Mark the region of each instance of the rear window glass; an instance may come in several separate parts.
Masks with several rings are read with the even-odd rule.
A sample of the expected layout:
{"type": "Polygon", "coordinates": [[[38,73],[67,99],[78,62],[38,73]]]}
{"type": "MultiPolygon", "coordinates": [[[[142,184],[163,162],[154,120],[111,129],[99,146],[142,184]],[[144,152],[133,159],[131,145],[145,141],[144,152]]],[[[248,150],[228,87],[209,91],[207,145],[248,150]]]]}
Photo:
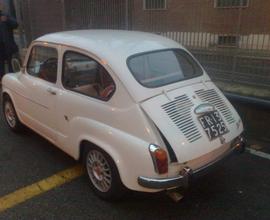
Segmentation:
{"type": "Polygon", "coordinates": [[[137,81],[141,84],[146,87],[152,88],[159,87],[169,84],[203,75],[203,70],[193,58],[186,52],[180,49],[171,49],[169,50],[155,51],[147,53],[142,54],[134,55],[129,58],[127,62],[129,68],[131,72],[137,81]]]}

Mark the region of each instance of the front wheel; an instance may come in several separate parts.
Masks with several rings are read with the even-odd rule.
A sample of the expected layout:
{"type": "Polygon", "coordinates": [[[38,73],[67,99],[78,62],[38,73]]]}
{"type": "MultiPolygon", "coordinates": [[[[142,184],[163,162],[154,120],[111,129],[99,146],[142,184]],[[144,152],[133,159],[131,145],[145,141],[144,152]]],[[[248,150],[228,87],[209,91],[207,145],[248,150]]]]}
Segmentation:
{"type": "Polygon", "coordinates": [[[102,150],[96,147],[91,147],[86,149],[85,154],[85,164],[88,176],[89,176],[91,187],[96,194],[101,198],[105,200],[115,200],[119,199],[123,196],[125,189],[122,183],[119,175],[118,170],[114,162],[108,154],[102,150]]]}
{"type": "Polygon", "coordinates": [[[3,103],[3,112],[5,121],[8,126],[12,131],[17,132],[21,131],[23,127],[22,123],[20,122],[17,115],[13,104],[10,98],[9,97],[5,97],[3,103]]]}

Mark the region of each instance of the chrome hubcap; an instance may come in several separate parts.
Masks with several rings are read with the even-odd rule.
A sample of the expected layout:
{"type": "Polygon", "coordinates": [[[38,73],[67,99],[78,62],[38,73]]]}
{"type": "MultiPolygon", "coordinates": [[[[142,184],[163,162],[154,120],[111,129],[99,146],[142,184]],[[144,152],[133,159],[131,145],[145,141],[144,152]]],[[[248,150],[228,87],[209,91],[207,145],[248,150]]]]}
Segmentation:
{"type": "Polygon", "coordinates": [[[14,128],[16,125],[16,121],[15,112],[13,107],[11,103],[10,102],[6,102],[5,105],[4,109],[5,113],[5,116],[8,123],[10,127],[14,128]]]}
{"type": "Polygon", "coordinates": [[[111,171],[110,167],[106,159],[103,155],[103,154],[98,151],[94,150],[90,150],[87,156],[87,171],[90,178],[93,184],[99,191],[104,192],[108,192],[111,187],[112,178],[111,171]]]}

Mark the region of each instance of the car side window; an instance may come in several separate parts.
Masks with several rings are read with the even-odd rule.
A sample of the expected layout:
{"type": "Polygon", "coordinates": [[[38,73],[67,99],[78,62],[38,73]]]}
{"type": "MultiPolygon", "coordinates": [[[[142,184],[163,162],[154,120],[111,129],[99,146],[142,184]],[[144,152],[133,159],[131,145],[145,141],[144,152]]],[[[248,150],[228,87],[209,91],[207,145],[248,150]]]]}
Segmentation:
{"type": "Polygon", "coordinates": [[[58,58],[58,54],[56,49],[55,48],[39,46],[34,46],[31,51],[27,66],[27,71],[29,75],[39,78],[52,83],[56,83],[57,79],[58,58]]]}
{"type": "Polygon", "coordinates": [[[112,78],[103,66],[93,59],[87,56],[74,52],[69,51],[65,53],[63,61],[63,68],[62,81],[63,85],[66,89],[70,90],[92,97],[105,101],[108,101],[112,96],[115,91],[115,84],[112,78]]]}

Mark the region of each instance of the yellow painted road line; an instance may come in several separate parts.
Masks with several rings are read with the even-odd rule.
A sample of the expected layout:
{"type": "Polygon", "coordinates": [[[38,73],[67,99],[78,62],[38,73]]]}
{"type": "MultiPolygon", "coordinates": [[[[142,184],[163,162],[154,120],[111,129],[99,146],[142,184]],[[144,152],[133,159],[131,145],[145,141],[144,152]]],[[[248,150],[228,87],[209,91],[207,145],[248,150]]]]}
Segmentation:
{"type": "Polygon", "coordinates": [[[47,178],[33,184],[20,189],[15,191],[16,192],[11,193],[0,198],[0,212],[2,212],[17,205],[26,201],[32,198],[48,191],[54,188],[62,185],[78,177],[82,176],[84,171],[83,170],[82,166],[78,165],[76,166],[68,169],[55,174],[47,178]]]}

